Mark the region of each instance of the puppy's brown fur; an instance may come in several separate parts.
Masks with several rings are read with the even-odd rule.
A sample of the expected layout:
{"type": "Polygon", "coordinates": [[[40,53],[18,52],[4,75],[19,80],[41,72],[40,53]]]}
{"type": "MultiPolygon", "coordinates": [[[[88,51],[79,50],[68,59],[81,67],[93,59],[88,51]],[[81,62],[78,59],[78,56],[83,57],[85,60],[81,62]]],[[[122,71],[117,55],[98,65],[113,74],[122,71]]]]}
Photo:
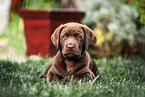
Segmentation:
{"type": "Polygon", "coordinates": [[[77,23],[66,23],[68,24],[61,25],[55,30],[51,37],[51,39],[54,45],[57,47],[58,51],[54,58],[52,60],[49,64],[47,69],[45,70],[43,75],[40,77],[45,77],[45,76],[50,80],[54,80],[54,79],[59,81],[64,79],[69,76],[73,76],[74,81],[75,80],[79,80],[83,78],[92,79],[97,75],[98,69],[95,63],[91,58],[87,50],[96,43],[97,38],[96,37],[92,30],[85,25],[84,25],[77,23]]]}

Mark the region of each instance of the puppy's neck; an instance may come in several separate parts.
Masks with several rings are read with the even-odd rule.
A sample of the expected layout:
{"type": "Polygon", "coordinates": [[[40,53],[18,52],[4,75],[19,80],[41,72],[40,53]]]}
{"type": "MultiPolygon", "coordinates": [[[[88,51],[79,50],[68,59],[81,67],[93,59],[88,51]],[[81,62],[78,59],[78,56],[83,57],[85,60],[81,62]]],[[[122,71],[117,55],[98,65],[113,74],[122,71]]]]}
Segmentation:
{"type": "Polygon", "coordinates": [[[74,72],[81,68],[88,68],[90,63],[89,64],[90,60],[90,56],[89,56],[87,51],[85,51],[79,59],[75,59],[75,58],[70,59],[64,58],[60,51],[59,50],[56,56],[55,60],[57,60],[58,64],[57,62],[58,66],[59,66],[63,67],[63,71],[64,69],[68,74],[69,75],[73,74],[74,72]]]}
{"type": "Polygon", "coordinates": [[[88,58],[86,54],[88,53],[86,52],[85,51],[79,59],[78,58],[74,59],[76,58],[68,59],[64,59],[64,64],[66,65],[66,69],[69,74],[71,75],[72,74],[76,71],[81,68],[85,68],[89,66],[89,63],[88,58]]]}

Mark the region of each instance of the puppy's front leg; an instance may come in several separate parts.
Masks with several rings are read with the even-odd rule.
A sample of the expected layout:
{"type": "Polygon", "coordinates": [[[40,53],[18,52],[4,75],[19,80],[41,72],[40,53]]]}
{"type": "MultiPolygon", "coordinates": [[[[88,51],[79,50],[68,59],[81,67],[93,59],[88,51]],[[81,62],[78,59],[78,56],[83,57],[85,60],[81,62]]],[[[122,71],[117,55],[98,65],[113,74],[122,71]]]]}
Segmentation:
{"type": "Polygon", "coordinates": [[[81,71],[82,72],[78,74],[74,74],[74,80],[78,80],[82,79],[91,80],[95,78],[95,76],[92,71],[88,69],[89,70],[85,70],[85,72],[81,71]]]}
{"type": "Polygon", "coordinates": [[[49,70],[52,66],[52,60],[48,65],[48,66],[42,74],[41,76],[40,74],[40,78],[46,78],[47,74],[49,70]]]}
{"type": "Polygon", "coordinates": [[[48,72],[47,75],[47,79],[50,81],[54,80],[59,81],[60,79],[59,75],[53,73],[52,71],[52,67],[51,67],[48,72]]]}

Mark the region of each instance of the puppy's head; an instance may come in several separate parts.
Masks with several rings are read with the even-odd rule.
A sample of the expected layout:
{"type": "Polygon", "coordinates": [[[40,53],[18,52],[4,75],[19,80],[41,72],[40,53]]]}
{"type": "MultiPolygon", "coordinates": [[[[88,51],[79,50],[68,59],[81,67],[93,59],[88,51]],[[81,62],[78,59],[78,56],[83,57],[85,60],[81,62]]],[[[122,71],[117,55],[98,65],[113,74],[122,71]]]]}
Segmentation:
{"type": "Polygon", "coordinates": [[[87,50],[96,43],[97,38],[96,37],[92,30],[85,25],[84,25],[77,23],[66,23],[68,24],[61,25],[55,30],[51,37],[52,42],[58,49],[59,50],[61,51],[62,55],[66,58],[80,58],[83,52],[83,51],[87,50]]]}

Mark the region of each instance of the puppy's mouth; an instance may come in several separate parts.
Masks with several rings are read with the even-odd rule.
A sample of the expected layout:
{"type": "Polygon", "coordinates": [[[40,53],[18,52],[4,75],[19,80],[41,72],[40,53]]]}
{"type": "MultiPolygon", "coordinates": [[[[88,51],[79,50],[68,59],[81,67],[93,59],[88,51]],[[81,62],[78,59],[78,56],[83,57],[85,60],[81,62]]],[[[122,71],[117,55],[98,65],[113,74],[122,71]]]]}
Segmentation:
{"type": "Polygon", "coordinates": [[[67,54],[63,54],[65,58],[79,58],[80,56],[80,55],[72,53],[65,53],[67,54]]]}
{"type": "Polygon", "coordinates": [[[63,50],[62,53],[65,59],[66,58],[76,58],[77,59],[81,57],[81,53],[77,50],[63,50]]]}

